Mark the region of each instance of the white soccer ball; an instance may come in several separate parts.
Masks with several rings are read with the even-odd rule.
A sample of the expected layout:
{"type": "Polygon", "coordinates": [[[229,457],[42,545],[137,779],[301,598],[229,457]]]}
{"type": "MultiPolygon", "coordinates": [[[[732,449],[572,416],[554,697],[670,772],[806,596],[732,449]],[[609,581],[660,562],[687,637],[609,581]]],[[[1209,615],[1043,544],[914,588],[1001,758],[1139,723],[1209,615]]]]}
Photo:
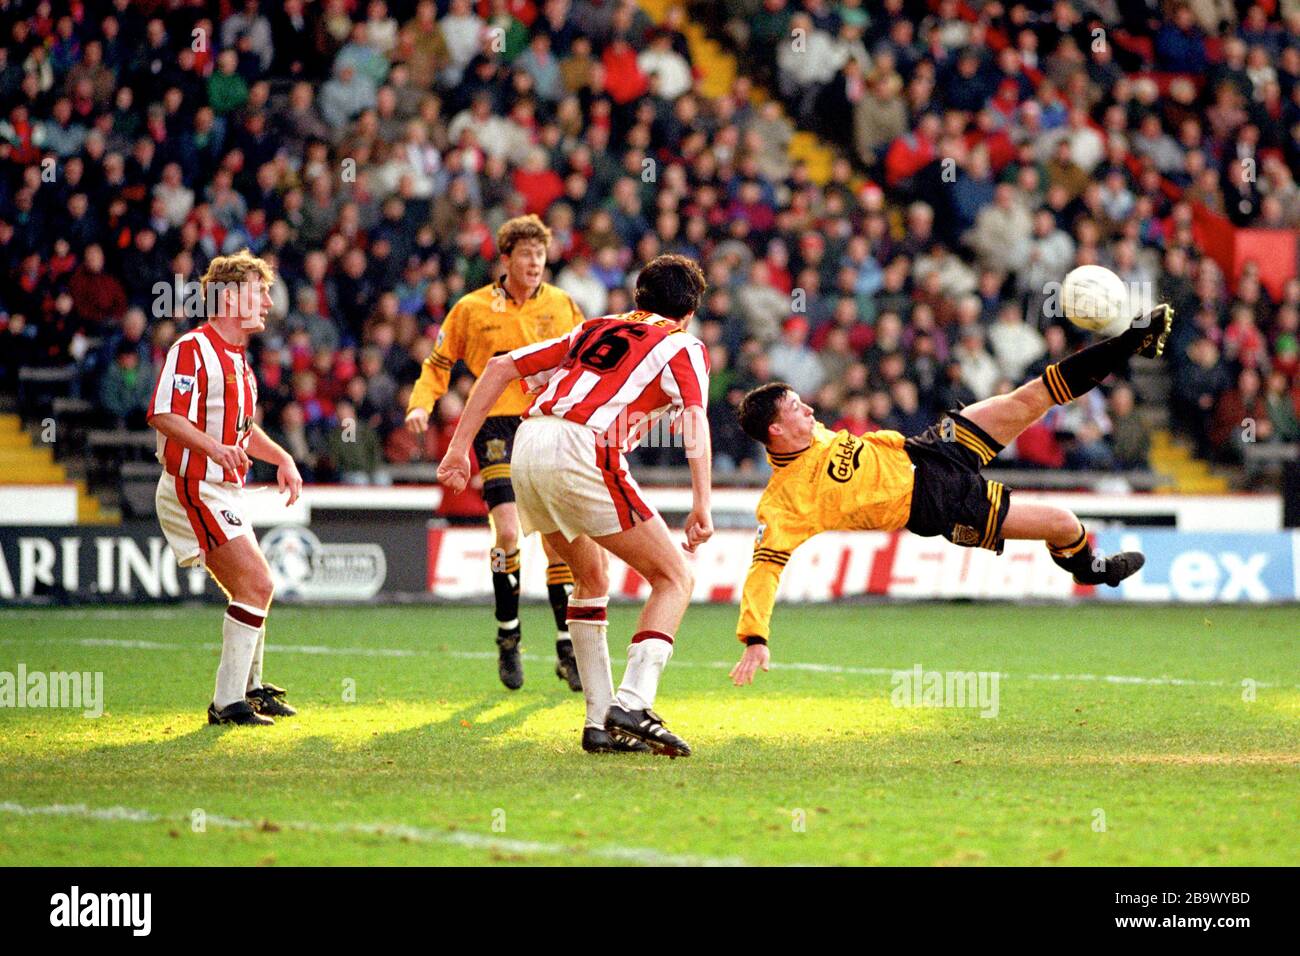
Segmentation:
{"type": "Polygon", "coordinates": [[[1090,264],[1077,267],[1067,274],[1062,285],[1061,296],[1064,315],[1076,326],[1094,332],[1108,331],[1114,334],[1130,324],[1132,319],[1129,289],[1120,277],[1105,267],[1090,264]]]}

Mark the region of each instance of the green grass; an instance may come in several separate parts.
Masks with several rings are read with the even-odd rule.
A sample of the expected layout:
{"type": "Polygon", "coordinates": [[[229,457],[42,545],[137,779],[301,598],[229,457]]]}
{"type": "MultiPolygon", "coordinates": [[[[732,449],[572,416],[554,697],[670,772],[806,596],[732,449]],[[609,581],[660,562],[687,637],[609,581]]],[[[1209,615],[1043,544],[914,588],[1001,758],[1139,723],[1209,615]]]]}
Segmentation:
{"type": "MultiPolygon", "coordinates": [[[[657,707],[697,751],[690,759],[586,755],[579,749],[582,703],[551,674],[549,609],[525,608],[528,683],[514,694],[497,684],[488,608],[273,609],[267,678],[288,686],[301,715],[264,730],[207,727],[202,719],[214,675],[220,611],[215,608],[0,612],[0,671],[103,671],[107,712],[95,721],[68,710],[0,709],[0,864],[584,864],[727,861],[760,864],[1070,864],[1300,864],[1300,665],[1294,608],[1146,608],[933,604],[778,608],[773,670],[743,691],[727,684],[726,667],[739,653],[731,607],[689,611],[657,707]],[[892,707],[890,669],[1002,672],[998,717],[986,720],[974,709],[892,707]],[[1111,682],[1079,675],[1183,678],[1187,684],[1111,682]],[[1242,680],[1261,682],[1254,701],[1243,700],[1242,680]],[[326,646],[335,653],[290,652],[286,645],[326,646]],[[118,807],[148,813],[135,819],[109,819],[118,807]],[[209,818],[202,833],[190,826],[195,809],[209,818]],[[355,702],[343,701],[345,681],[355,682],[355,702]],[[164,648],[123,647],[129,641],[160,642],[164,648]]],[[[634,609],[611,613],[616,680],[634,609]]]]}

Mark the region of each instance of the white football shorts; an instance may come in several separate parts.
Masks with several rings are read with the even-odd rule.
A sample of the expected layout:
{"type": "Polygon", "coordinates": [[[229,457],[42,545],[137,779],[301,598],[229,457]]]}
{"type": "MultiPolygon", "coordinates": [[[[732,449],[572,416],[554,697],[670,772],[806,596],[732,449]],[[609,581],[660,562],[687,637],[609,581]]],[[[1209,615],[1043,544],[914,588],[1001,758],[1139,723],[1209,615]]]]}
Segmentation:
{"type": "Polygon", "coordinates": [[[637,483],[628,473],[622,452],[585,425],[553,416],[524,418],[515,436],[511,477],[522,531],[525,535],[535,531],[545,534],[560,531],[569,542],[581,535],[596,537],[618,533],[655,517],[657,512],[647,504],[637,483]]]}
{"type": "Polygon", "coordinates": [[[242,488],[232,484],[181,478],[164,472],[157,487],[155,499],[158,518],[163,532],[181,567],[203,565],[206,553],[233,539],[251,532],[251,526],[243,515],[240,503],[242,488]]]}

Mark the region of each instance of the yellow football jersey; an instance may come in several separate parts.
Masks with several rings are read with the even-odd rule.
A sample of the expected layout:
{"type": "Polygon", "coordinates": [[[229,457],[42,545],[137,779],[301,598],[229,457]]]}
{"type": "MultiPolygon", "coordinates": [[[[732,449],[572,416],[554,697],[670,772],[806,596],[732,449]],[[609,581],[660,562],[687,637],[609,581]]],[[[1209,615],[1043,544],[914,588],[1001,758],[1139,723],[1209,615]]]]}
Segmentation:
{"type": "Polygon", "coordinates": [[[909,517],[914,479],[913,463],[904,449],[904,436],[894,431],[879,431],[858,437],[846,430],[834,432],[815,422],[811,445],[801,452],[767,455],[774,470],[756,510],[759,526],[753,561],[744,586],[737,632],[741,640],[749,636],[767,637],[781,572],[794,549],[819,532],[830,530],[896,530],[904,527],[909,517]]]}
{"type": "MultiPolygon", "coordinates": [[[[431,411],[436,401],[447,392],[451,370],[458,360],[462,360],[476,377],[481,375],[489,359],[525,345],[563,336],[584,320],[581,311],[568,295],[553,285],[542,283],[534,294],[522,303],[516,303],[505,290],[503,276],[494,282],[464,296],[448,313],[439,332],[435,349],[425,361],[419,377],[412,390],[408,411],[420,406],[431,411]]],[[[520,416],[527,409],[532,399],[522,388],[512,388],[505,391],[490,411],[490,416],[520,416]]]]}

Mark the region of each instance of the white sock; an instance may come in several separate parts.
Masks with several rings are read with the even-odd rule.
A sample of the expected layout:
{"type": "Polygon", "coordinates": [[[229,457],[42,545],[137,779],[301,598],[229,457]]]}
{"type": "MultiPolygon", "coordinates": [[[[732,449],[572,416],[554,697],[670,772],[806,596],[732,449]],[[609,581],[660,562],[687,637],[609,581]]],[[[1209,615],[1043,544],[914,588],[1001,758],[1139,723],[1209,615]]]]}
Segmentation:
{"type": "Polygon", "coordinates": [[[610,658],[608,649],[606,609],[609,597],[580,599],[571,597],[568,606],[569,618],[567,622],[586,702],[586,719],[585,726],[603,728],[606,714],[614,699],[610,658]]]}
{"type": "Polygon", "coordinates": [[[669,641],[656,638],[649,638],[629,645],[627,667],[617,694],[618,704],[628,710],[649,709],[653,706],[661,674],[673,651],[673,644],[669,641]]]}
{"type": "Polygon", "coordinates": [[[264,617],[263,610],[232,602],[227,609],[222,625],[223,644],[220,664],[217,673],[214,702],[218,710],[244,699],[264,617]]]}
{"type": "Polygon", "coordinates": [[[246,690],[250,691],[262,687],[262,675],[266,628],[264,624],[259,631],[256,647],[249,673],[246,690]]]}

